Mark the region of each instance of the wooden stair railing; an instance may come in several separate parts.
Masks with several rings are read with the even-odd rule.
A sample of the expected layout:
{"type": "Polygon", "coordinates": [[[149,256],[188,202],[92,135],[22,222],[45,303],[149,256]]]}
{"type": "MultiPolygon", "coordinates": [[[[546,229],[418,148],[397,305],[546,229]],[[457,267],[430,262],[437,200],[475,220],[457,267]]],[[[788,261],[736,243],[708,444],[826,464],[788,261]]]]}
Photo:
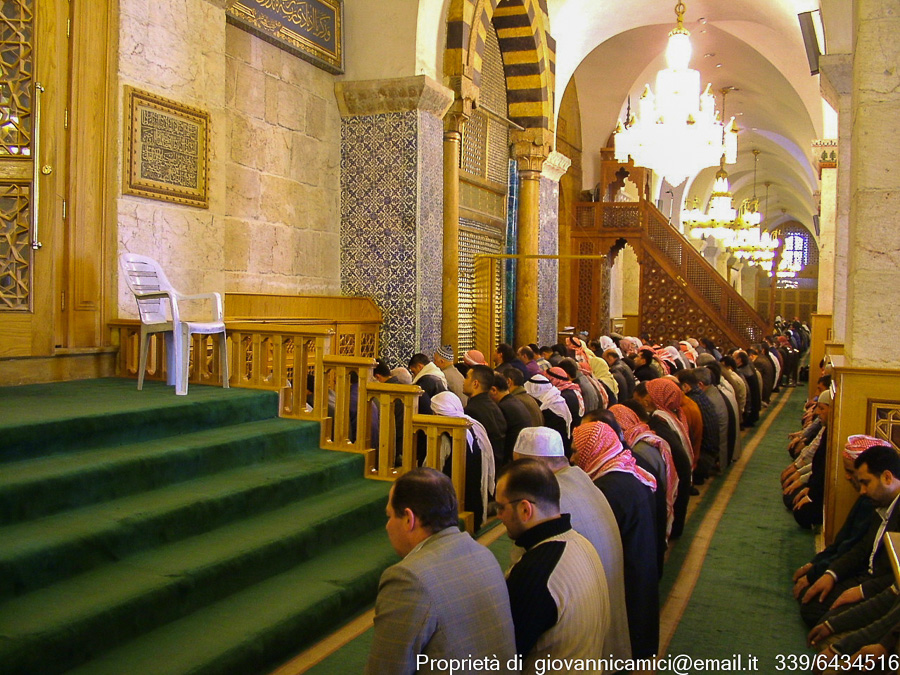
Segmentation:
{"type": "MultiPolygon", "coordinates": [[[[624,239],[643,249],[673,281],[677,283],[700,309],[733,344],[745,348],[762,340],[768,328],[767,323],[755,310],[689,242],[650,201],[642,200],[638,202],[586,202],[575,205],[577,230],[572,233],[579,238],[597,238],[610,248],[617,239],[624,239]]],[[[609,252],[605,246],[600,252],[609,252]]]]}
{"type": "Polygon", "coordinates": [[[658,262],[676,273],[676,278],[688,289],[695,300],[699,300],[712,311],[710,316],[736,344],[745,348],[754,343],[761,342],[767,331],[767,323],[755,310],[687,240],[682,234],[675,229],[655,206],[648,202],[643,202],[643,229],[646,234],[644,247],[650,251],[656,248],[658,262]]]}
{"type": "MultiPolygon", "coordinates": [[[[451,445],[450,477],[457,492],[460,519],[473,535],[474,517],[465,504],[466,436],[470,423],[464,418],[417,414],[421,389],[416,385],[378,383],[371,379],[375,362],[374,358],[329,354],[334,345],[334,327],[309,325],[227,321],[231,386],[274,391],[280,394],[279,416],[321,422],[320,447],[365,455],[365,478],[392,481],[418,464],[418,438],[424,437],[427,450],[425,465],[441,471],[440,448],[445,436],[451,445]],[[356,421],[351,434],[352,372],[358,377],[356,421]],[[393,407],[399,403],[404,410],[402,431],[397,434],[393,407]],[[311,406],[307,410],[307,377],[314,374],[314,393],[311,406]],[[372,411],[378,409],[378,435],[372,438],[372,411]],[[400,466],[395,465],[398,441],[402,445],[400,466]],[[333,407],[329,405],[329,393],[333,392],[333,407]]],[[[118,318],[110,323],[111,340],[119,349],[116,374],[123,377],[138,377],[140,321],[118,318]]],[[[217,336],[193,336],[190,375],[191,384],[218,383],[221,365],[218,360],[217,336]]],[[[164,340],[152,335],[146,379],[166,380],[164,340]]]]}

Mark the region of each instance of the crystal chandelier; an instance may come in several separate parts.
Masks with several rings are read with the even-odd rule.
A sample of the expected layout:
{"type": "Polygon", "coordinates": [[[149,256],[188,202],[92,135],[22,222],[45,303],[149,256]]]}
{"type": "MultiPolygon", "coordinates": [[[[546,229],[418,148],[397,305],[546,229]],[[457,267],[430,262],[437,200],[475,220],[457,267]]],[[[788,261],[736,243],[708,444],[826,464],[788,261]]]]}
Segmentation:
{"type": "Polygon", "coordinates": [[[690,236],[694,238],[701,238],[712,237],[724,247],[730,247],[734,239],[737,213],[732,205],[732,197],[728,180],[728,175],[724,167],[724,156],[720,162],[720,168],[716,176],[706,215],[699,208],[695,197],[692,208],[682,210],[682,223],[691,226],[690,236]]]}
{"type": "Polygon", "coordinates": [[[686,8],[684,2],[678,2],[675,7],[677,26],[669,33],[666,54],[667,68],[658,72],[656,82],[656,95],[646,86],[640,99],[638,118],[630,113],[630,104],[624,124],[619,120],[614,136],[615,157],[618,162],[627,162],[630,155],[636,165],[649,168],[665,178],[670,185],[677,186],[704,168],[716,165],[724,155],[725,163],[734,164],[737,154],[737,128],[732,117],[726,129],[719,119],[710,85],[700,95],[700,73],[688,67],[691,55],[690,33],[684,28],[683,19],[686,8]]]}
{"type": "MultiPolygon", "coordinates": [[[[754,196],[750,199],[746,211],[753,214],[752,220],[757,221],[752,225],[748,215],[747,226],[741,228],[736,231],[734,240],[729,248],[737,260],[744,260],[752,266],[761,266],[771,277],[776,250],[780,243],[777,237],[768,232],[763,232],[760,226],[762,215],[757,211],[758,203],[755,192],[756,178],[756,163],[754,169],[754,196]]],[[[765,184],[766,188],[766,206],[768,199],[768,189],[771,184],[768,180],[765,184]]],[[[758,161],[759,150],[754,150],[755,160],[758,161]]]]}

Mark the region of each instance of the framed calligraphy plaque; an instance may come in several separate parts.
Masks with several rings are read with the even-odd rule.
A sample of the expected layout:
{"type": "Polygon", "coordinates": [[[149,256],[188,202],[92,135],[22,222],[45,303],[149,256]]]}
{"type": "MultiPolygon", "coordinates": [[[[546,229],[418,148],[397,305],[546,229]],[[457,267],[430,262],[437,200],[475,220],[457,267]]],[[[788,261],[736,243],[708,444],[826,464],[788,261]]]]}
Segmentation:
{"type": "Polygon", "coordinates": [[[229,0],[226,4],[226,16],[228,22],[261,38],[331,73],[340,74],[344,71],[342,33],[342,0],[229,0]]]}
{"type": "Polygon", "coordinates": [[[127,86],[125,90],[125,148],[124,193],[205,208],[209,206],[208,189],[209,113],[127,86]]]}

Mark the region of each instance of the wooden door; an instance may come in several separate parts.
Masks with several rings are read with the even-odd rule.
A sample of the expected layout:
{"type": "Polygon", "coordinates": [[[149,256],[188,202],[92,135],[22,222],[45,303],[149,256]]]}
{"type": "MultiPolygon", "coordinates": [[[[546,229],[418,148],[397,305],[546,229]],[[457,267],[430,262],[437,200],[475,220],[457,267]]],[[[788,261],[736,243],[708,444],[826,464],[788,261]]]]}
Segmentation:
{"type": "Polygon", "coordinates": [[[50,355],[60,340],[59,311],[60,271],[64,262],[63,218],[66,178],[66,111],[68,71],[68,2],[64,0],[5,0],[0,18],[0,183],[0,357],[50,355]]]}

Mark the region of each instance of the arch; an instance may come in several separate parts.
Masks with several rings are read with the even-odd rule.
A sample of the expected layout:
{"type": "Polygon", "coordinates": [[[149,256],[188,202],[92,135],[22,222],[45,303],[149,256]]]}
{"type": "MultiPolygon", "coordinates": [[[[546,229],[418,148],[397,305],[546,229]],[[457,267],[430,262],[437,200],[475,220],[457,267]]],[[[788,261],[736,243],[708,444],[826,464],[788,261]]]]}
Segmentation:
{"type": "Polygon", "coordinates": [[[523,127],[550,129],[554,121],[553,110],[556,43],[547,31],[548,21],[545,0],[451,0],[447,21],[447,40],[444,58],[444,73],[458,97],[462,97],[469,93],[477,100],[481,79],[482,59],[488,23],[493,23],[498,35],[508,87],[508,105],[506,113],[511,120],[523,127]],[[465,92],[463,82],[467,77],[474,87],[474,92],[465,92]]]}

